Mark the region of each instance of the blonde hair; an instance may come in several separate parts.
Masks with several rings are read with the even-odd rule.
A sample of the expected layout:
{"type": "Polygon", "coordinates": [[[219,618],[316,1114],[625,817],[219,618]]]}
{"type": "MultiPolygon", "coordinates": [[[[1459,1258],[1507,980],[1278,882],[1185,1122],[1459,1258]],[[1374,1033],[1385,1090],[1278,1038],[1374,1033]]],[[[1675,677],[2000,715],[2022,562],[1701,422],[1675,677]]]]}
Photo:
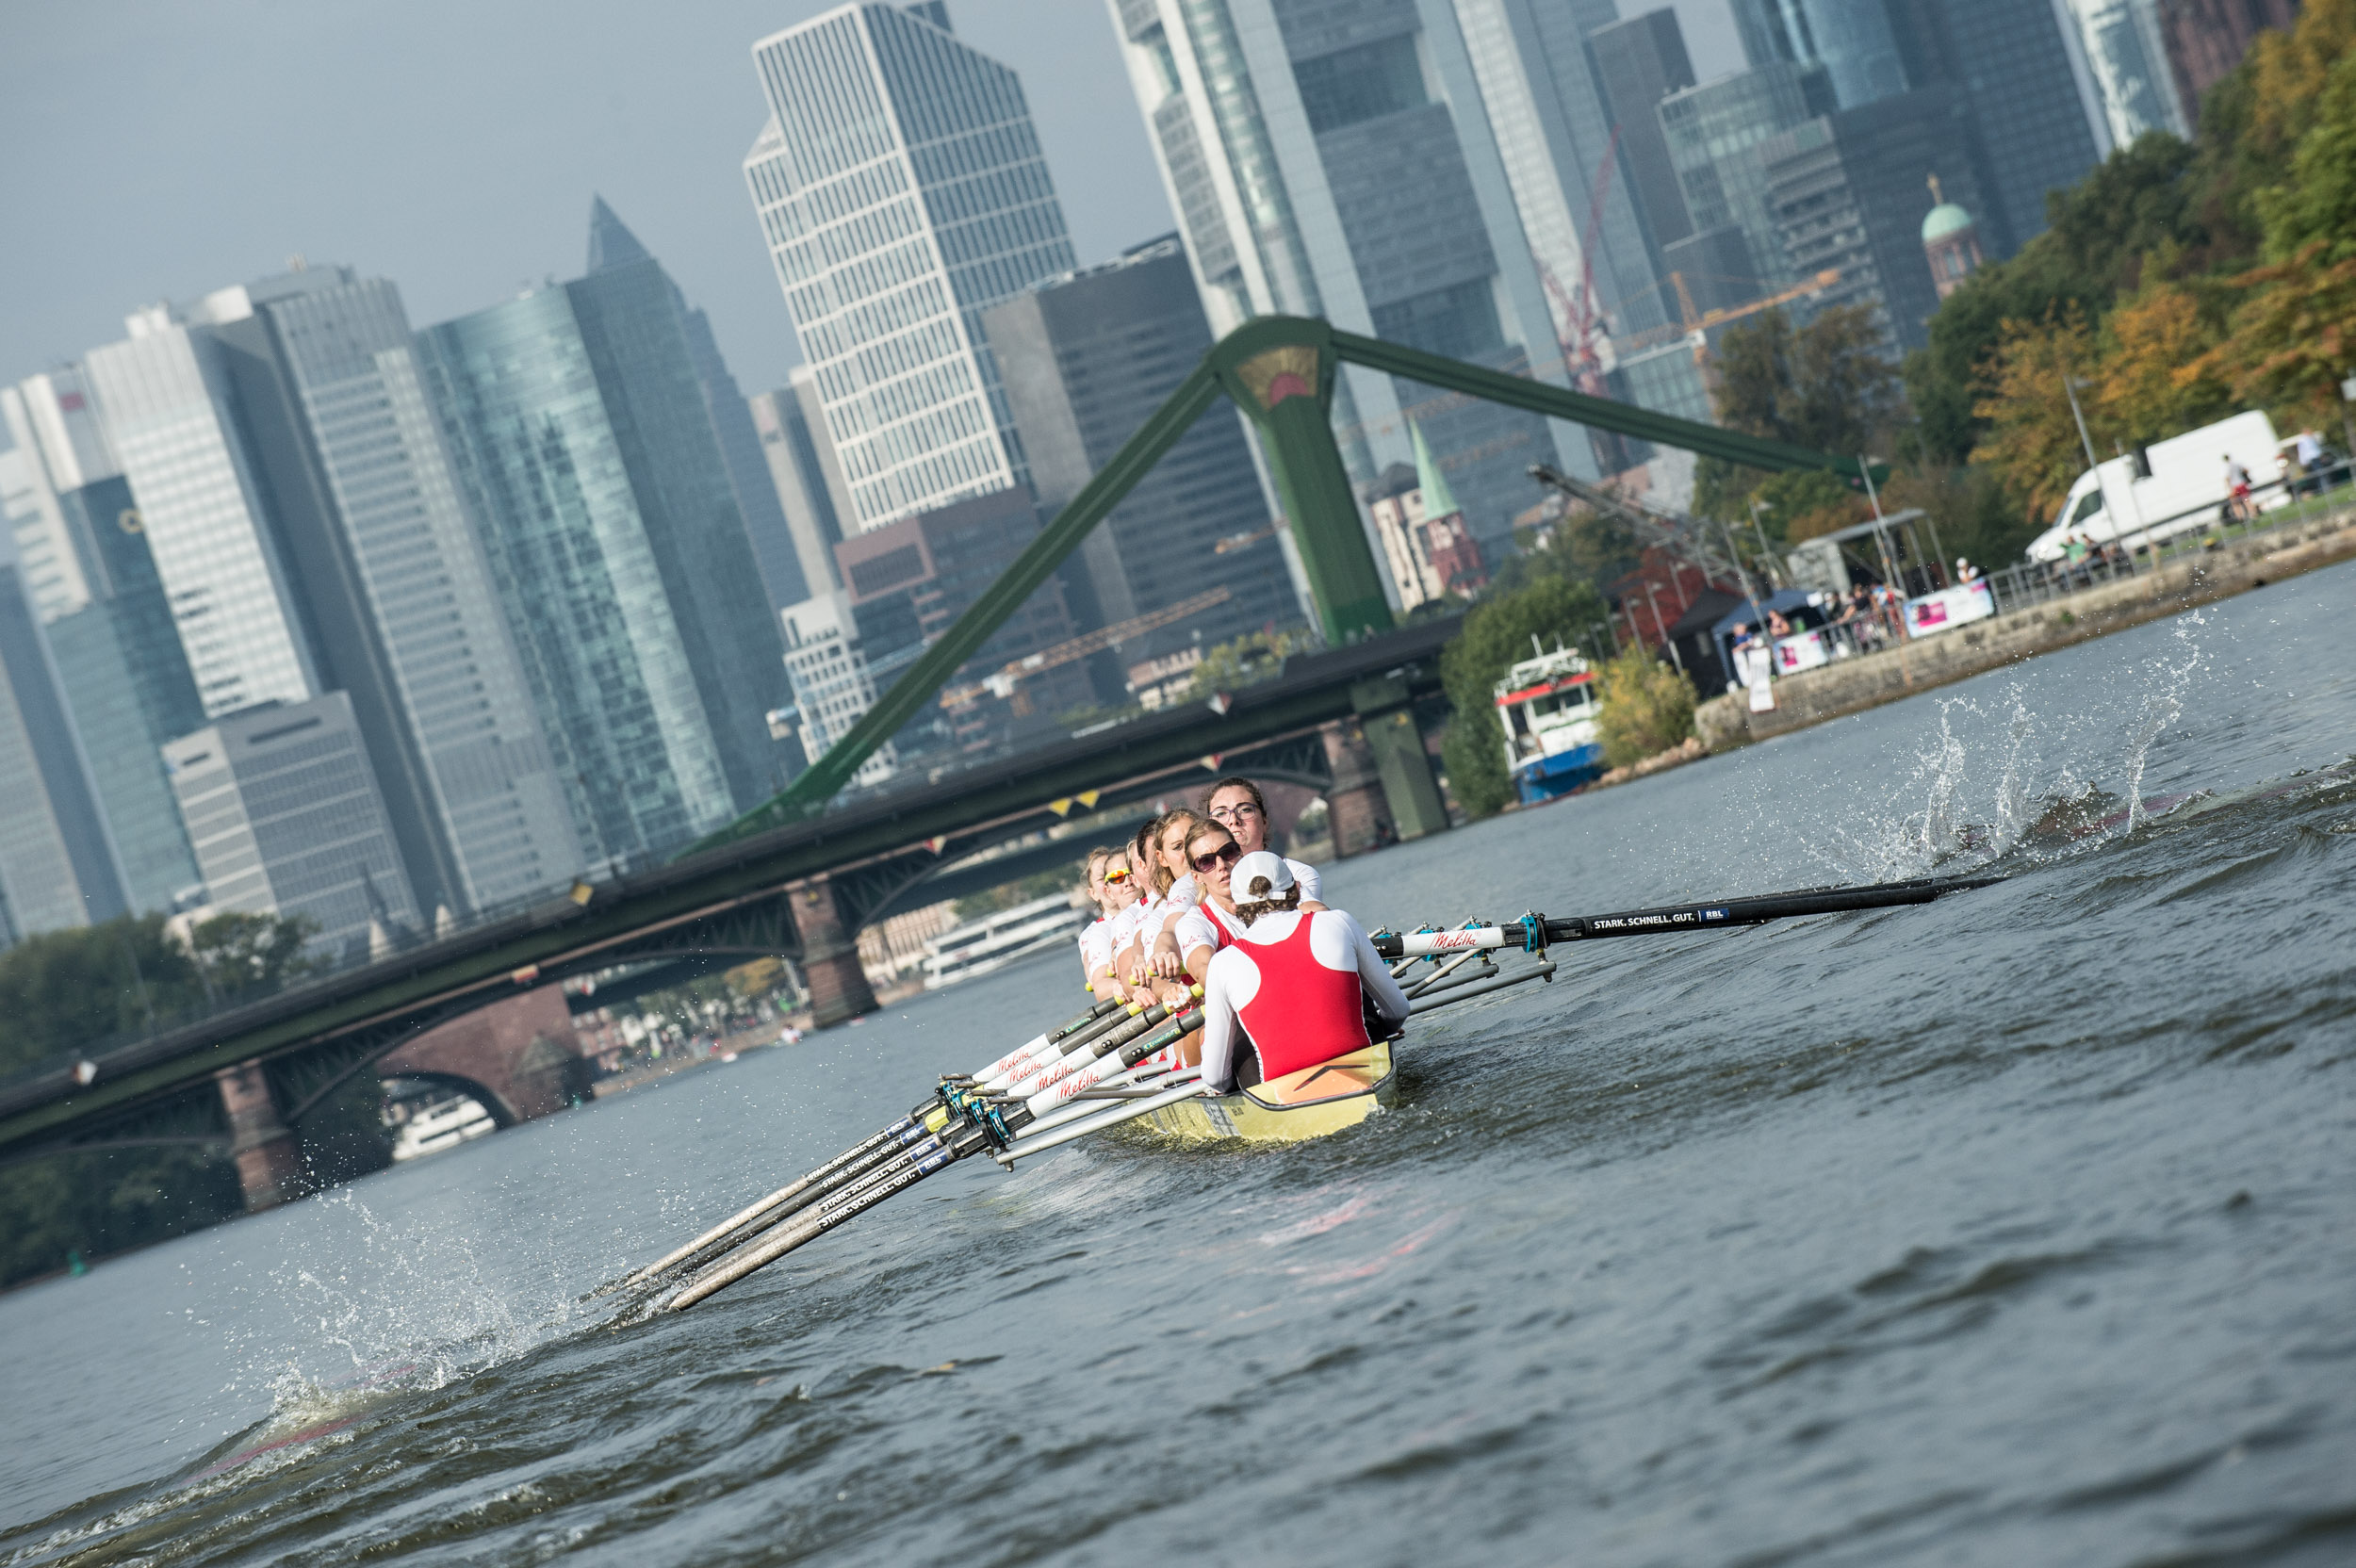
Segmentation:
{"type": "MultiPolygon", "coordinates": [[[[1139,858],[1150,868],[1145,877],[1156,894],[1167,893],[1179,874],[1165,864],[1162,856],[1161,841],[1170,827],[1178,824],[1201,825],[1207,820],[1191,808],[1181,806],[1153,819],[1139,828],[1133,848],[1133,872],[1139,858]]],[[[1186,841],[1191,841],[1191,829],[1186,841]]]]}

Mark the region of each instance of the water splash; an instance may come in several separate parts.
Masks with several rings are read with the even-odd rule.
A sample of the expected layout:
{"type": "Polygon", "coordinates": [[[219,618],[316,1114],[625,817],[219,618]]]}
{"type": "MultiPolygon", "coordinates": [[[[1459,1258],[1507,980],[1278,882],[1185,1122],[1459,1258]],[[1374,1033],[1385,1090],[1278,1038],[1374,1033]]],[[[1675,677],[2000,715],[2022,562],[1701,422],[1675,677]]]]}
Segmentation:
{"type": "Polygon", "coordinates": [[[2195,636],[2206,618],[2198,611],[2181,616],[2169,629],[2184,656],[2181,662],[2168,666],[2165,685],[2144,694],[2141,715],[2131,735],[2128,751],[2125,831],[2133,833],[2147,822],[2142,789],[2152,745],[2182,717],[2184,699],[2193,680],[2207,667],[2207,656],[2195,636]]]}

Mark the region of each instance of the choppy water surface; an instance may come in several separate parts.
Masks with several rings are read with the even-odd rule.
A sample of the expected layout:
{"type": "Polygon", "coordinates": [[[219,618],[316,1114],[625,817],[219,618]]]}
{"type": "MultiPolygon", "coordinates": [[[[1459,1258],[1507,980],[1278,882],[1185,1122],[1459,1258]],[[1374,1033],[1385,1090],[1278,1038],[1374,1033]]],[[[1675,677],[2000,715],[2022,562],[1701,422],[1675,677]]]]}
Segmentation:
{"type": "Polygon", "coordinates": [[[1207,1561],[1715,1563],[2327,1563],[2356,1559],[2356,1234],[2348,1163],[2356,1030],[2356,782],[2322,773],[2356,752],[2346,566],[1760,748],[1333,869],[1331,894],[1373,922],[1578,911],[1992,864],[2015,880],[1928,907],[1559,951],[1563,978],[1438,1015],[1410,1037],[1399,1110],[1319,1144],[1190,1153],[1143,1141],[1079,1146],[1008,1175],[961,1166],[682,1316],[627,1326],[577,1296],[905,1110],[938,1072],[984,1061],[1080,1000],[1061,958],[537,1125],[0,1300],[0,1560],[165,1563],[588,1560],[636,1563],[1126,1561],[1186,1551],[1207,1561]],[[2101,825],[2138,798],[2293,781],[2264,799],[2101,825]]]}

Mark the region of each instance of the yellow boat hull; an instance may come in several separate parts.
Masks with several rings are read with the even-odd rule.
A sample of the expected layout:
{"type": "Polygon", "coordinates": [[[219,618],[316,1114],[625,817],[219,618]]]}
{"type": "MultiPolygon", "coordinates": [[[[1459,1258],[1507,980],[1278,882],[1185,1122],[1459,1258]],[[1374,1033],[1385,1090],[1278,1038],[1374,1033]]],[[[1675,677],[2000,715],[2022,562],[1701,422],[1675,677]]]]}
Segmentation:
{"type": "Polygon", "coordinates": [[[1188,1099],[1159,1108],[1134,1124],[1179,1139],[1237,1139],[1287,1143],[1319,1137],[1360,1123],[1394,1101],[1395,1078],[1391,1043],[1386,1041],[1230,1095],[1213,1099],[1188,1099]]]}

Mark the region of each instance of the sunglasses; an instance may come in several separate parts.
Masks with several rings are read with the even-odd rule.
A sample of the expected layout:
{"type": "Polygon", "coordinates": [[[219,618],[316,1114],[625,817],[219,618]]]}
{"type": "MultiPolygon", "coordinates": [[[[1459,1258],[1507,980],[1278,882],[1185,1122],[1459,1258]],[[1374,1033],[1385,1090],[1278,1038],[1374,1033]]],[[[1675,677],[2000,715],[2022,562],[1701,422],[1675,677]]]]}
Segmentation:
{"type": "Polygon", "coordinates": [[[1133,873],[1126,867],[1106,871],[1103,875],[1103,881],[1108,885],[1121,883],[1129,880],[1133,873]]]}
{"type": "Polygon", "coordinates": [[[1232,840],[1218,849],[1191,857],[1191,864],[1196,872],[1208,873],[1220,864],[1232,866],[1237,862],[1243,853],[1238,845],[1232,840]]]}

